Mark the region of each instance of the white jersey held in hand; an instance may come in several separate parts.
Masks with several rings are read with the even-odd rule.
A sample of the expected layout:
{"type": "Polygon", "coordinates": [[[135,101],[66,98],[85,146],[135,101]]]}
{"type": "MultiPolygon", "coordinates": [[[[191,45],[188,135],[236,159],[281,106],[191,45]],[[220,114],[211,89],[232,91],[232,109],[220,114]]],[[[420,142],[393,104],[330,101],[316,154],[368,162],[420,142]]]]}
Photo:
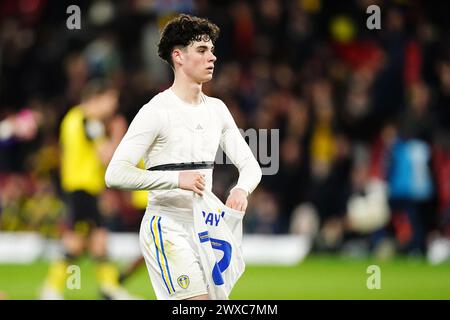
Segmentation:
{"type": "Polygon", "coordinates": [[[210,298],[214,300],[226,300],[235,284],[244,271],[245,267],[241,246],[242,242],[242,223],[244,212],[238,211],[225,206],[211,191],[205,190],[202,196],[195,195],[194,206],[194,228],[198,237],[198,243],[200,259],[206,278],[210,298]]]}

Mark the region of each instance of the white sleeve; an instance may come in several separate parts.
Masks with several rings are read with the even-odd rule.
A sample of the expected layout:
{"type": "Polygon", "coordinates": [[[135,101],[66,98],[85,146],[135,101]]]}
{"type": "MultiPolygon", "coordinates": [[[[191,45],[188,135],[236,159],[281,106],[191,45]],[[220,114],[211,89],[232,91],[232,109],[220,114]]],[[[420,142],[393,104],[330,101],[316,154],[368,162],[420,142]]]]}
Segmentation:
{"type": "Polygon", "coordinates": [[[237,183],[232,189],[240,188],[246,191],[248,195],[256,188],[260,181],[262,176],[262,171],[250,148],[238,129],[232,116],[227,107],[223,104],[222,112],[224,124],[220,144],[221,148],[239,170],[239,178],[237,183]]]}
{"type": "Polygon", "coordinates": [[[162,127],[161,115],[157,111],[152,105],[147,104],[139,111],[131,123],[125,135],[118,146],[107,168],[105,176],[105,182],[108,187],[115,188],[133,190],[170,189],[178,188],[178,172],[166,171],[150,171],[138,168],[137,165],[157,137],[162,127]]]}

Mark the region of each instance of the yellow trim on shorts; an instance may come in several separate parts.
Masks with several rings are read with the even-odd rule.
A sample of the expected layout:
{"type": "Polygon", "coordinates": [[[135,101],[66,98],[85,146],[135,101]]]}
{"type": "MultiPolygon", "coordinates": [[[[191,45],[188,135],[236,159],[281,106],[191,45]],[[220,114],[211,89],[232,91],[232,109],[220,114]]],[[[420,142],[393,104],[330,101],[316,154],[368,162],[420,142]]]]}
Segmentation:
{"type": "Polygon", "coordinates": [[[169,293],[170,294],[176,293],[175,292],[171,279],[170,275],[170,271],[168,267],[167,259],[164,250],[163,245],[160,240],[162,239],[162,236],[160,232],[159,233],[158,223],[161,219],[161,217],[155,217],[155,219],[153,219],[152,226],[153,233],[155,238],[155,244],[159,254],[157,254],[157,258],[163,272],[162,273],[163,280],[164,280],[168,289],[169,293]]]}

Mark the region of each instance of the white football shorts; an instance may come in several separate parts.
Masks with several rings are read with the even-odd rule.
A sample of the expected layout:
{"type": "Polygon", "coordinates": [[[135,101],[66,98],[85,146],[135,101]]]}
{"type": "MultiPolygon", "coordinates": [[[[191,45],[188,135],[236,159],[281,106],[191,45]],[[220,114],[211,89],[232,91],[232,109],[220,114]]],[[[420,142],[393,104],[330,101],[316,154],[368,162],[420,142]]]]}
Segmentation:
{"type": "Polygon", "coordinates": [[[158,212],[152,212],[148,209],[142,220],[140,231],[140,245],[146,264],[154,291],[158,300],[176,300],[189,298],[209,293],[198,253],[198,247],[195,241],[196,234],[194,230],[194,222],[187,220],[185,221],[162,214],[158,216],[158,212]]]}

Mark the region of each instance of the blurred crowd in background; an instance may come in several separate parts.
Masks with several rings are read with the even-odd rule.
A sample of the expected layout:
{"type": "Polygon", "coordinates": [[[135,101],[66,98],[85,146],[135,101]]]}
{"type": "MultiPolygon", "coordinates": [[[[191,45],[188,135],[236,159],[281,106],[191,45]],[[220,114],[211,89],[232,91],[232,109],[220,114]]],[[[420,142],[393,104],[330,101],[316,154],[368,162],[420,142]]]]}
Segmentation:
{"type": "MultiPolygon", "coordinates": [[[[268,234],[298,233],[313,236],[316,250],[356,254],[360,252],[424,254],[430,241],[438,237],[450,237],[450,35],[449,9],[445,1],[307,0],[218,1],[190,0],[76,1],[81,10],[81,29],[69,30],[66,25],[68,1],[32,0],[3,0],[0,7],[0,231],[39,231],[47,237],[59,238],[66,212],[59,174],[59,126],[66,111],[79,103],[82,89],[91,78],[106,78],[114,82],[120,93],[119,112],[129,124],[140,108],[156,94],[171,85],[173,71],[156,56],[159,31],[166,21],[180,12],[206,17],[222,28],[215,52],[218,58],[214,79],[204,87],[205,93],[222,99],[231,111],[239,128],[280,129],[279,168],[277,175],[263,176],[260,186],[251,196],[244,224],[245,232],[268,234]],[[368,30],[366,8],[374,3],[381,8],[381,30],[368,30]]],[[[134,204],[131,192],[105,190],[100,201],[101,211],[112,231],[137,231],[143,210],[134,204]]],[[[216,165],[213,191],[223,200],[237,178],[237,170],[231,165],[216,165]]]]}

